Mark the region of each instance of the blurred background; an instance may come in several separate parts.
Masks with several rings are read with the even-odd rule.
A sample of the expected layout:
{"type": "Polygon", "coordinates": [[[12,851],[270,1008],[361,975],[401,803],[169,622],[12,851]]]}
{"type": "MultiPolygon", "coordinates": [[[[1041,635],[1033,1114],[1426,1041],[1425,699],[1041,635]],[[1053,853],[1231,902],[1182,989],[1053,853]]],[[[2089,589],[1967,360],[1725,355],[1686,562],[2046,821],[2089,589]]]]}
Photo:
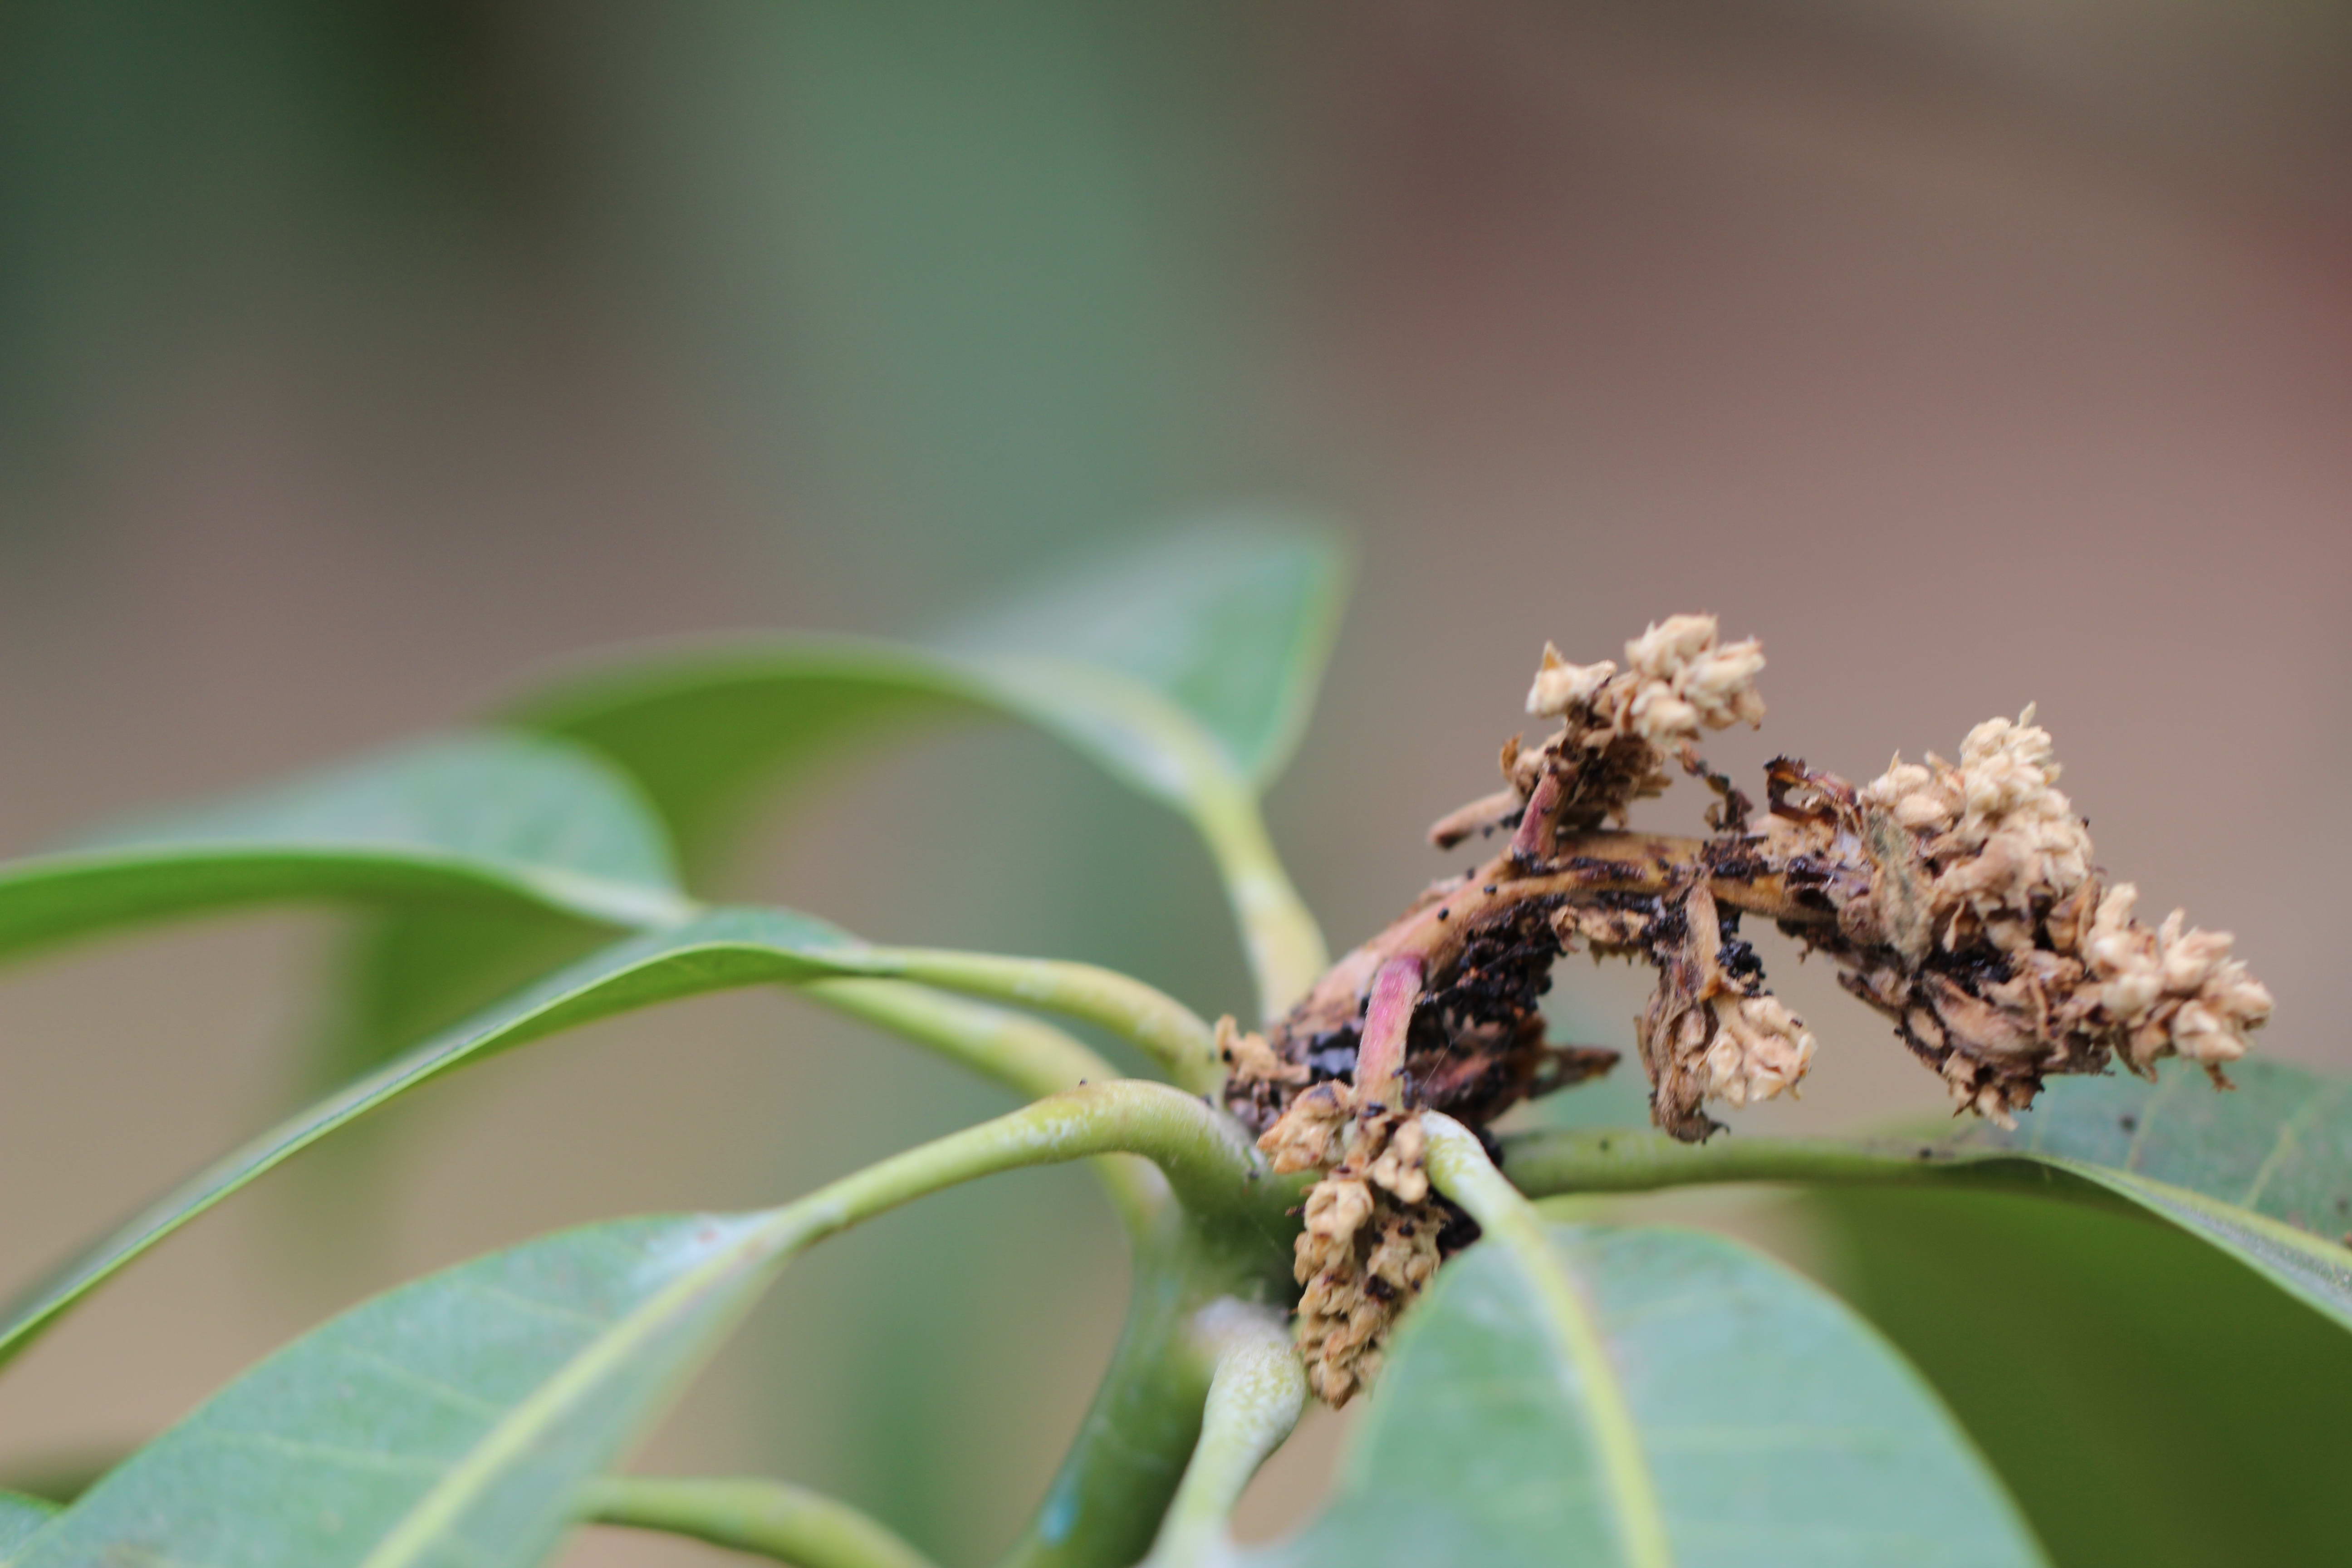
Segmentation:
{"type": "MultiPolygon", "coordinates": [[[[1706,608],[1768,646],[1769,728],[1717,750],[1739,774],[1780,749],[1861,777],[2037,700],[2108,866],[2239,942],[2280,1003],[2266,1048],[2308,1064],[2352,1068],[2330,890],[2352,877],[2343,810],[2352,493],[2352,10],[2278,0],[1968,0],[1318,5],[512,0],[15,4],[0,20],[0,850],[17,854],[112,814],[242,784],[467,718],[582,650],[654,635],[791,626],[919,634],[1061,559],[1242,503],[1339,518],[1358,544],[1359,583],[1319,715],[1269,810],[1307,896],[1345,946],[1442,870],[1423,825],[1486,789],[1543,639],[1595,659],[1664,613],[1706,608]]],[[[935,1063],[773,995],[728,994],[624,1019],[463,1074],[392,1112],[403,1188],[324,1237],[299,1164],[168,1246],[12,1369],[0,1399],[0,1472],[22,1485],[150,1435],[248,1362],[363,1290],[557,1225],[619,1213],[768,1203],[1003,1103],[935,1063]]],[[[1022,1524],[1115,1335],[1124,1273],[1116,1229],[1077,1172],[1007,1178],[883,1222],[811,1258],[655,1447],[653,1463],[774,1471],[850,1495],[955,1565],[984,1563],[1022,1524]]],[[[1244,1005],[1244,973],[1208,869],[1180,826],[1039,737],[979,729],[919,737],[830,773],[720,890],[804,906],[874,936],[1075,956],[1129,967],[1213,1011],[1244,1005]]],[[[0,976],[0,1276],[15,1281],[285,1108],[333,917],[269,913],[165,931],[50,957],[0,976]]],[[[1825,1126],[1937,1107],[1938,1087],[1827,983],[1782,954],[1779,980],[1824,1037],[1804,1102],[1748,1121],[1825,1126]]],[[[1639,981],[1563,971],[1561,1030],[1624,1045],[1639,981]]],[[[1318,1417],[1250,1504],[1261,1532],[1308,1506],[1338,1423],[1318,1417]]],[[[1706,1211],[1834,1274],[1797,1214],[1746,1198],[1706,1211]]],[[[616,1536],[581,1543],[573,1564],[718,1563],[715,1552],[616,1536]]]]}

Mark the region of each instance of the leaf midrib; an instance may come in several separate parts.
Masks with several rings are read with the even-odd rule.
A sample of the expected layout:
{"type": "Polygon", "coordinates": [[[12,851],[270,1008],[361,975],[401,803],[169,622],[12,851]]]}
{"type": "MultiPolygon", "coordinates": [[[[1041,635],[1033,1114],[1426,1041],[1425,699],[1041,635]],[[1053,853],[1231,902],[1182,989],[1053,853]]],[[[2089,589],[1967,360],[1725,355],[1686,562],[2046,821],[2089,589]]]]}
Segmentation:
{"type": "Polygon", "coordinates": [[[1580,1404],[1595,1442],[1629,1563],[1634,1568],[1672,1568],[1674,1556],[1663,1508],[1630,1402],[1591,1306],[1557,1247],[1531,1215],[1528,1226],[1513,1225],[1507,1239],[1534,1288],[1556,1342],[1576,1373],[1579,1387],[1567,1391],[1572,1405],[1580,1404]]]}
{"type": "Polygon", "coordinates": [[[498,1422],[415,1503],[360,1564],[358,1568],[408,1568],[448,1536],[448,1531],[512,1460],[666,1326],[735,1273],[780,1268],[812,1228],[804,1213],[790,1208],[776,1212],[707,1261],[693,1268],[614,1323],[498,1422]]]}

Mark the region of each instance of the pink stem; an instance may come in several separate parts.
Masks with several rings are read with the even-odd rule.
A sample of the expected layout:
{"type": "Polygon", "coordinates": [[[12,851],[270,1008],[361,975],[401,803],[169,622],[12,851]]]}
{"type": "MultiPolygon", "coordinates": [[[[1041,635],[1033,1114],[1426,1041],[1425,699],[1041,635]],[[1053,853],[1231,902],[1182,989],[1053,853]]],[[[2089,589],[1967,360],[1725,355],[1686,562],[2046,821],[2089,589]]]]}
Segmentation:
{"type": "Polygon", "coordinates": [[[1360,1102],[1368,1098],[1386,1103],[1392,1100],[1403,1064],[1412,1016],[1423,986],[1423,961],[1419,953],[1407,953],[1389,958],[1376,973],[1361,1033],[1354,1080],[1360,1102]]]}
{"type": "Polygon", "coordinates": [[[1549,862],[1554,853],[1557,825],[1554,818],[1560,805],[1561,788],[1558,774],[1548,772],[1543,774],[1528,798],[1509,852],[1523,866],[1538,866],[1549,862]]]}

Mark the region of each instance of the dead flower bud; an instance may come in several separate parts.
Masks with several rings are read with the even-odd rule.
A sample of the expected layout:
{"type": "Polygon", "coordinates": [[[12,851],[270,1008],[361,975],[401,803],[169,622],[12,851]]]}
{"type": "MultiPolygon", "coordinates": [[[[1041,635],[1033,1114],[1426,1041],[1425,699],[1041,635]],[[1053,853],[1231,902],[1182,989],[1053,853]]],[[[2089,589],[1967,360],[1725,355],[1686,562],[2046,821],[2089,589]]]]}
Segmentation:
{"type": "MultiPolygon", "coordinates": [[[[1660,794],[1669,783],[1668,762],[1682,762],[1705,731],[1762,720],[1764,706],[1754,682],[1765,661],[1755,639],[1719,646],[1717,620],[1708,616],[1675,616],[1654,626],[1625,646],[1626,668],[1607,659],[1584,667],[1570,663],[1548,642],[1527,703],[1529,713],[1559,720],[1563,727],[1539,748],[1506,747],[1503,769],[1516,805],[1528,807],[1516,847],[1522,859],[1548,857],[1548,833],[1591,827],[1622,816],[1633,801],[1660,794]]],[[[1454,842],[1491,820],[1496,802],[1480,802],[1440,822],[1431,834],[1441,845],[1454,842]]]]}
{"type": "Polygon", "coordinates": [[[1220,1017],[1215,1026],[1214,1047],[1219,1061],[1226,1068],[1231,1081],[1264,1084],[1271,1089],[1297,1089],[1309,1083],[1311,1075],[1306,1065],[1288,1062],[1270,1047],[1264,1035],[1242,1032],[1230,1016],[1220,1017]]]}
{"type": "Polygon", "coordinates": [[[1655,1122],[1685,1141],[1714,1132],[1706,1103],[1748,1104],[1794,1089],[1811,1065],[1815,1037],[1772,994],[1739,922],[1752,915],[1831,959],[1846,990],[1885,1016],[1963,1110],[2006,1121],[2029,1106],[2047,1076],[2125,1067],[2144,1074],[2175,1053],[2220,1074],[2272,1012],[2272,998],[2219,933],[2190,929],[2178,911],[2154,930],[2134,920],[2134,888],[2105,881],[2085,826],[2063,792],[2053,740],[2031,710],[1973,728],[1953,761],[1900,759],[1863,786],[1783,756],[1767,766],[1764,816],[1697,752],[1704,733],[1763,718],[1757,642],[1721,643],[1713,616],[1675,616],[1652,625],[1614,660],[1577,666],[1547,643],[1527,707],[1560,726],[1538,746],[1513,739],[1502,751],[1505,791],[1448,815],[1432,833],[1440,845],[1508,826],[1510,847],[1465,875],[1432,886],[1387,928],[1335,964],[1299,1004],[1259,1036],[1221,1027],[1228,1107],[1255,1131],[1279,1171],[1319,1170],[1297,1259],[1299,1339],[1321,1396],[1339,1404],[1373,1373],[1389,1325],[1431,1270],[1458,1216],[1429,1191],[1414,1114],[1433,1108],[1478,1128],[1517,1101],[1609,1070],[1614,1052],[1548,1044],[1538,1005],[1559,957],[1574,950],[1649,963],[1659,983],[1636,1028],[1655,1122]],[[1706,837],[1612,831],[1634,801],[1664,793],[1677,772],[1703,779],[1714,794],[1706,837]]]}
{"type": "Polygon", "coordinates": [[[2248,1047],[2247,1032],[2266,1020],[2273,1005],[2271,994],[2231,953],[2232,937],[2225,933],[2184,929],[2185,911],[2175,910],[2155,933],[2130,919],[2137,890],[2130,884],[2117,884],[2102,898],[2083,950],[2096,981],[2101,1009],[2123,1035],[2121,1048],[2134,1068],[2146,1072],[2168,1048],[2211,1068],[2238,1058],[2248,1047]]]}
{"type": "Polygon", "coordinates": [[[1759,725],[1766,710],[1753,681],[1765,664],[1759,643],[1754,638],[1718,647],[1716,617],[1683,614],[1654,624],[1625,647],[1629,670],[1641,683],[1628,708],[1637,727],[1656,745],[1672,747],[1699,740],[1701,729],[1721,730],[1741,721],[1759,725]]]}
{"type": "Polygon", "coordinates": [[[1369,1179],[1410,1206],[1426,1199],[1430,1187],[1425,1167],[1425,1135],[1417,1118],[1398,1123],[1384,1147],[1366,1169],[1369,1179]]]}
{"type": "Polygon", "coordinates": [[[1680,1138],[1703,1138],[1715,1125],[1701,1111],[1703,1102],[1717,1099],[1739,1107],[1791,1089],[1810,1066],[1815,1040],[1783,1004],[1762,989],[1762,971],[1747,944],[1737,938],[1736,914],[1727,924],[1706,879],[1696,877],[1664,900],[1650,928],[1650,959],[1659,967],[1659,986],[1637,1026],[1637,1037],[1653,1085],[1653,1119],[1680,1138]]]}
{"type": "Polygon", "coordinates": [[[1278,1173],[1329,1168],[1339,1161],[1345,1132],[1353,1116],[1352,1089],[1342,1083],[1328,1082],[1317,1085],[1295,1098],[1277,1121],[1259,1137],[1259,1147],[1268,1155],[1273,1170],[1278,1173]]]}
{"type": "Polygon", "coordinates": [[[1754,996],[1717,996],[1709,1003],[1716,1018],[1715,1039],[1706,1051],[1706,1095],[1737,1107],[1772,1098],[1801,1081],[1810,1065],[1816,1047],[1813,1037],[1778,997],[1765,994],[1754,996]]]}
{"type": "Polygon", "coordinates": [[[1309,1191],[1305,1206],[1306,1237],[1313,1242],[1318,1254],[1346,1250],[1373,1210],[1373,1198],[1370,1186],[1361,1180],[1332,1178],[1319,1183],[1309,1191]]]}
{"type": "Polygon", "coordinates": [[[1587,705],[1616,672],[1616,665],[1608,659],[1591,666],[1575,666],[1565,661],[1555,644],[1545,643],[1541,663],[1526,702],[1527,711],[1533,716],[1561,719],[1573,708],[1587,705]]]}

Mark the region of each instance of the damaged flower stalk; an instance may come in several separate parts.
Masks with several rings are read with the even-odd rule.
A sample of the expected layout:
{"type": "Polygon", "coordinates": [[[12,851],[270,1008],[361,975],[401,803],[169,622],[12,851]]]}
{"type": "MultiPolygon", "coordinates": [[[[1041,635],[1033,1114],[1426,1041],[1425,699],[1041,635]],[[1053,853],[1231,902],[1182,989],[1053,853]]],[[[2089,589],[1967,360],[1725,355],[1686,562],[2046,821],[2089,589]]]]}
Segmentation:
{"type": "Polygon", "coordinates": [[[1706,732],[1762,721],[1757,641],[1721,642],[1712,616],[1675,616],[1625,645],[1625,663],[1570,664],[1548,644],[1527,707],[1559,727],[1539,744],[1503,747],[1503,790],[1443,817],[1430,836],[1440,847],[1507,831],[1507,847],[1469,873],[1432,885],[1394,923],[1336,963],[1297,1005],[1259,1035],[1220,1029],[1227,1106],[1257,1133],[1278,1171],[1318,1171],[1297,1250],[1300,1340],[1317,1394],[1337,1405],[1370,1376],[1395,1314],[1475,1225],[1429,1190],[1417,1114],[1435,1110],[1477,1130],[1517,1103],[1608,1071],[1615,1051],[1546,1044],[1538,1004],[1558,959],[1576,951],[1649,963],[1658,984],[1635,1028],[1655,1124],[1685,1142],[1715,1132],[1707,1101],[1740,1106],[1793,1089],[1811,1066],[1815,1037],[1773,994],[1740,922],[1752,915],[1834,963],[1844,988],[1887,1017],[1901,1041],[1945,1082],[1958,1109],[2009,1122],[2053,1074],[2098,1073],[2116,1061],[2141,1075],[2176,1053],[2221,1077],[2272,1009],[2271,995],[2231,954],[2229,935],[2188,928],[2178,910],[2153,930],[2134,918],[2136,888],[2105,879],[2033,710],[1977,725],[1952,761],[1902,762],[1861,786],[1785,756],[1767,765],[1763,814],[1698,752],[1706,732]],[[1705,836],[1668,837],[1626,830],[1632,804],[1663,794],[1679,771],[1710,790],[1705,836]]]}

